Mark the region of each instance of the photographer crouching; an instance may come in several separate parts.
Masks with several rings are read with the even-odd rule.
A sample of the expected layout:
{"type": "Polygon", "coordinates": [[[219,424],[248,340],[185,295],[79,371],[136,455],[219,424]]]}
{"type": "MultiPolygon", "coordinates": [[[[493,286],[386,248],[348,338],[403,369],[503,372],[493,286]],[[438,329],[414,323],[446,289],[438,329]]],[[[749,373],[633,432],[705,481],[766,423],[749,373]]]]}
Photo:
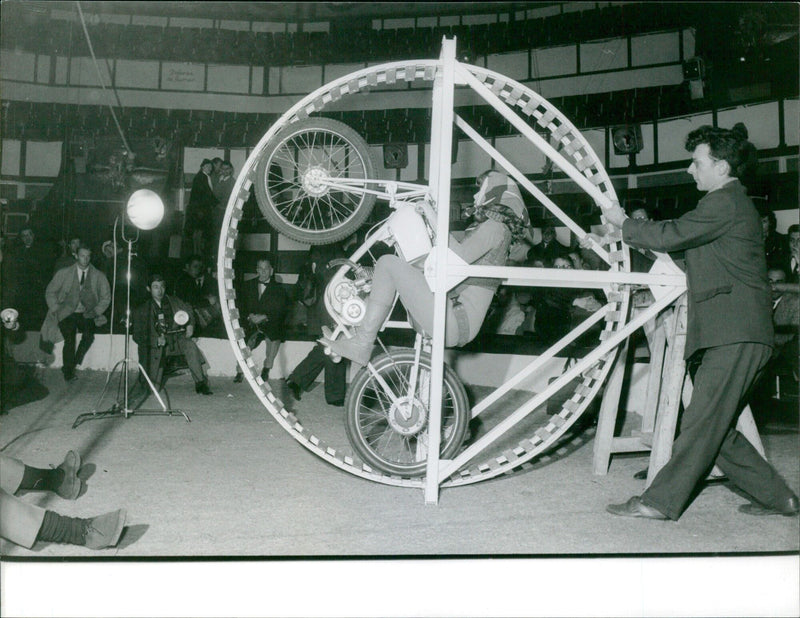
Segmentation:
{"type": "MultiPolygon", "coordinates": [[[[134,310],[132,318],[132,337],[138,348],[140,362],[155,386],[159,388],[162,384],[167,357],[183,355],[195,384],[196,392],[205,395],[213,394],[203,371],[201,352],[192,338],[194,331],[194,319],[191,307],[179,299],[166,294],[166,283],[162,275],[155,273],[149,277],[148,291],[152,297],[134,310]]],[[[144,377],[140,376],[138,388],[145,387],[144,377]]],[[[147,396],[146,392],[136,408],[143,403],[147,396]]]]}

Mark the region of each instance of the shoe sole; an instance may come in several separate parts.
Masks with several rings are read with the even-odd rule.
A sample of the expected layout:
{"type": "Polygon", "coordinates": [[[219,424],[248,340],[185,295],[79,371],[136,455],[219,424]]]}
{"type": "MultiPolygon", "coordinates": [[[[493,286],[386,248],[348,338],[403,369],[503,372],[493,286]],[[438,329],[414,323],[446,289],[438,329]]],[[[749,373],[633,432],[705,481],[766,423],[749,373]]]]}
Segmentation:
{"type": "Polygon", "coordinates": [[[747,504],[739,506],[738,511],[745,514],[753,516],[775,516],[777,515],[787,517],[792,517],[797,516],[800,511],[784,512],[747,504]]]}
{"type": "Polygon", "coordinates": [[[116,546],[118,543],[125,525],[127,514],[126,509],[120,509],[119,512],[120,513],[117,526],[109,546],[110,547],[116,546]]]}

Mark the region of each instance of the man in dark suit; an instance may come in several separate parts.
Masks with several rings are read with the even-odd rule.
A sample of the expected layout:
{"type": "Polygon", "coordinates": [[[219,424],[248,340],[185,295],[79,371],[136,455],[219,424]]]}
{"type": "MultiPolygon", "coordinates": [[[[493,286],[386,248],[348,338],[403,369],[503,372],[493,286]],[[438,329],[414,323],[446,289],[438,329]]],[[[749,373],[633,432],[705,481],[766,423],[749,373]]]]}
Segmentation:
{"type": "Polygon", "coordinates": [[[540,243],[533,245],[532,250],[532,257],[541,260],[550,266],[556,258],[567,254],[568,248],[563,245],[557,240],[555,228],[553,225],[545,225],[542,230],[542,238],[540,243]]]}
{"type": "Polygon", "coordinates": [[[685,409],[670,461],[661,469],[645,492],[623,503],[606,507],[612,515],[677,520],[690,502],[697,486],[716,463],[733,485],[747,493],[754,502],[740,506],[740,511],[753,515],[797,515],[798,498],[768,462],[734,426],[753,385],[772,354],[773,338],[770,291],[759,215],[738,179],[755,160],[755,149],[747,140],[746,130],[727,130],[704,126],[688,134],[685,147],[693,154],[689,170],[699,190],[707,192],[695,209],[674,220],[654,222],[629,219],[617,203],[603,212],[609,223],[622,229],[623,240],[631,246],[659,251],[685,250],[688,293],[688,319],[685,356],[695,366],[693,399],[685,409]]]}
{"type": "Polygon", "coordinates": [[[800,282],[800,229],[800,225],[794,224],[789,227],[787,232],[789,248],[788,254],[787,275],[787,281],[794,283],[800,282]]]}
{"type": "MultiPolygon", "coordinates": [[[[166,295],[166,284],[162,275],[155,273],[149,277],[150,283],[148,287],[151,298],[134,310],[132,318],[132,337],[138,348],[138,353],[141,364],[156,387],[160,387],[163,378],[166,356],[183,354],[195,384],[197,394],[213,395],[202,367],[202,355],[192,337],[194,333],[194,318],[190,307],[179,299],[166,295]]],[[[133,408],[140,406],[147,397],[146,393],[133,408]]],[[[138,387],[140,391],[144,388],[144,380],[140,379],[138,387]]]]}
{"type": "MultiPolygon", "coordinates": [[[[248,347],[253,351],[264,340],[267,349],[260,377],[266,382],[282,341],[285,320],[289,306],[289,299],[282,285],[274,279],[272,264],[268,258],[262,258],[257,261],[257,277],[244,283],[242,293],[241,310],[242,322],[248,347]]],[[[234,381],[241,382],[243,377],[239,368],[234,381]]]]}
{"type": "Polygon", "coordinates": [[[64,250],[64,254],[60,256],[56,259],[53,271],[54,273],[62,268],[73,265],[77,260],[77,252],[82,243],[80,237],[72,235],[69,239],[64,250]]]}
{"type": "MultiPolygon", "coordinates": [[[[295,399],[300,400],[303,392],[310,389],[319,373],[324,370],[324,395],[327,404],[335,406],[343,406],[346,393],[346,381],[347,361],[334,362],[330,356],[325,354],[323,344],[317,343],[303,360],[293,369],[286,382],[295,399]]],[[[345,253],[339,242],[331,245],[312,246],[309,253],[309,260],[306,266],[306,275],[313,283],[314,294],[312,299],[308,299],[309,305],[308,332],[317,335],[321,334],[323,326],[333,327],[334,323],[325,306],[324,297],[326,287],[339,268],[329,266],[332,260],[345,257],[345,253]]]]}
{"type": "Polygon", "coordinates": [[[221,324],[221,309],[218,299],[218,291],[217,282],[208,274],[203,258],[198,255],[192,255],[188,259],[183,270],[175,281],[174,290],[174,295],[190,305],[194,311],[196,322],[195,336],[206,336],[216,325],[221,324]]]}
{"type": "Polygon", "coordinates": [[[22,330],[37,330],[48,311],[43,300],[48,279],[52,272],[50,268],[54,261],[50,251],[41,244],[30,226],[26,226],[20,232],[16,243],[11,243],[6,256],[8,260],[7,269],[11,271],[12,279],[4,280],[3,291],[4,302],[12,305],[19,311],[22,330]]]}
{"type": "Polygon", "coordinates": [[[110,286],[104,274],[90,263],[91,251],[88,247],[80,247],[77,253],[77,261],[75,265],[63,268],[56,272],[46,289],[45,296],[49,312],[54,315],[64,339],[62,372],[66,382],[76,380],[75,372],[76,366],[80,365],[93,342],[96,328],[104,325],[108,321],[103,314],[111,302],[110,286]],[[81,340],[76,349],[77,331],[81,331],[81,340]]]}
{"type": "Polygon", "coordinates": [[[204,159],[201,164],[200,169],[193,179],[189,201],[186,208],[184,230],[186,235],[192,243],[192,253],[202,254],[211,240],[213,234],[212,225],[213,210],[218,202],[213,190],[213,164],[211,160],[204,159]]]}

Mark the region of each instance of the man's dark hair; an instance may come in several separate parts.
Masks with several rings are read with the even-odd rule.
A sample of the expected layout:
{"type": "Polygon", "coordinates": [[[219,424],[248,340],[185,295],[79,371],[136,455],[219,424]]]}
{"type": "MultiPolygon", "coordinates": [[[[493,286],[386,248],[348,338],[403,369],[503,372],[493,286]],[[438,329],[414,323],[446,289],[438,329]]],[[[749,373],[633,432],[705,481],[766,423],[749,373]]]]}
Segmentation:
{"type": "Polygon", "coordinates": [[[747,140],[748,134],[746,127],[742,123],[738,123],[731,129],[723,129],[705,125],[689,133],[686,138],[685,147],[688,152],[693,152],[698,145],[707,143],[712,158],[726,161],[730,169],[730,176],[738,178],[751,174],[757,163],[757,155],[755,146],[747,140]]]}
{"type": "Polygon", "coordinates": [[[777,224],[776,216],[768,204],[765,199],[759,199],[756,197],[751,197],[761,218],[767,218],[769,222],[769,227],[770,231],[775,231],[777,224]]]}
{"type": "Polygon", "coordinates": [[[793,224],[788,227],[787,234],[789,235],[796,232],[800,232],[800,224],[793,224]]]}
{"type": "Polygon", "coordinates": [[[162,274],[155,272],[157,273],[152,273],[148,278],[148,286],[155,282],[161,281],[162,282],[166,283],[164,276],[162,274]]]}
{"type": "Polygon", "coordinates": [[[205,262],[204,257],[198,254],[193,254],[188,257],[185,262],[184,266],[189,266],[192,262],[197,261],[199,261],[205,268],[205,262]]]}
{"type": "Polygon", "coordinates": [[[635,210],[642,210],[646,212],[648,216],[652,218],[652,209],[648,206],[646,201],[642,199],[632,199],[627,202],[625,209],[629,217],[635,210]]]}
{"type": "Polygon", "coordinates": [[[85,250],[86,250],[90,253],[92,253],[92,249],[89,245],[82,242],[81,243],[76,251],[85,250]]]}

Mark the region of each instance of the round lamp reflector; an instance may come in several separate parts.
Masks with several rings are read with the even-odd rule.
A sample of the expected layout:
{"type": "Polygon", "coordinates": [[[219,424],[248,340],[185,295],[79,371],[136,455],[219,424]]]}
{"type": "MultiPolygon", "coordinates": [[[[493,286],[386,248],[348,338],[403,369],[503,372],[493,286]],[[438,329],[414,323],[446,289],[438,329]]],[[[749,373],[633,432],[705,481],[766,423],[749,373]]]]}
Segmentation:
{"type": "Polygon", "coordinates": [[[129,199],[127,206],[127,214],[130,221],[138,228],[142,230],[151,230],[157,227],[162,220],[164,215],[164,204],[158,194],[148,189],[141,189],[134,192],[129,199]]]}

